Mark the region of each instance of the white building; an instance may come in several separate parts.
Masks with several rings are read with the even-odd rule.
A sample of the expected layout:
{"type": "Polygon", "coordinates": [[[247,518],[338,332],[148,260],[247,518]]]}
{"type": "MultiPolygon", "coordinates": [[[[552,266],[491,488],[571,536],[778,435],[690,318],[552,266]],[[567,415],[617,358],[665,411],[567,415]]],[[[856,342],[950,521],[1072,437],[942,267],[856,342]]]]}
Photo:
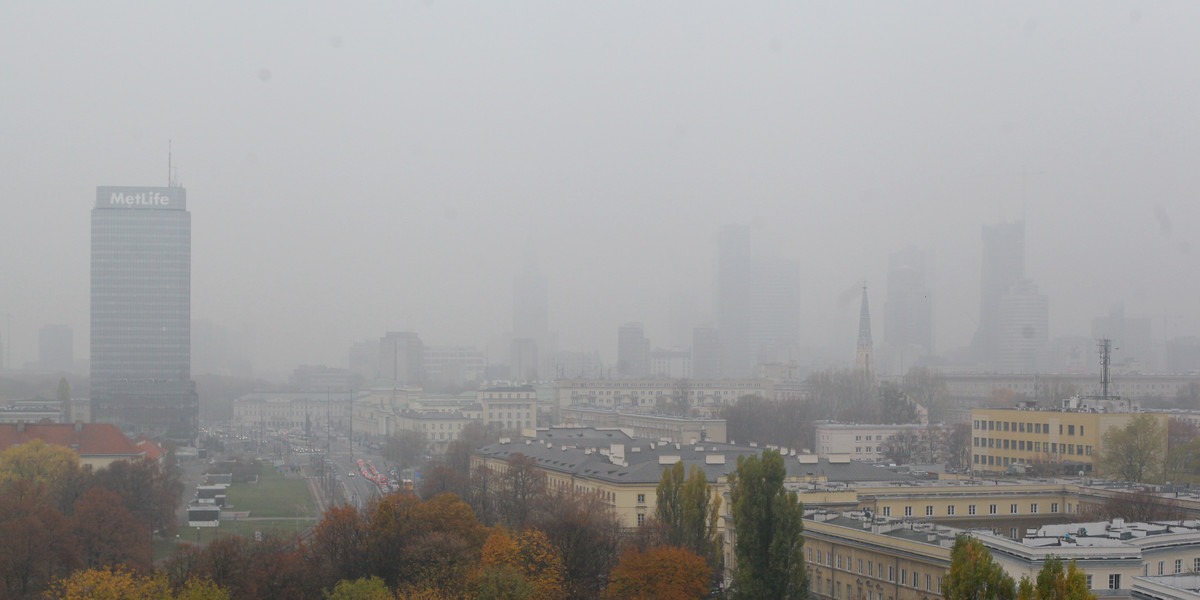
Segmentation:
{"type": "Polygon", "coordinates": [[[872,461],[884,460],[885,445],[889,439],[902,432],[910,432],[923,437],[926,426],[915,424],[891,425],[832,423],[815,423],[816,453],[821,456],[838,455],[848,455],[857,460],[872,461]]]}

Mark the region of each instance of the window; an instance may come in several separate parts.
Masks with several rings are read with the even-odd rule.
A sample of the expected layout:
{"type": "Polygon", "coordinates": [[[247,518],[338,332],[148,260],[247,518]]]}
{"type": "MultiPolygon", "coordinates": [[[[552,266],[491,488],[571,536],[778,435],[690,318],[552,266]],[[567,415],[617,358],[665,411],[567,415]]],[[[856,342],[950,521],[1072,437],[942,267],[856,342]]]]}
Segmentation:
{"type": "Polygon", "coordinates": [[[890,506],[886,506],[884,507],[883,508],[883,515],[886,516],[891,516],[891,508],[890,506]]]}
{"type": "Polygon", "coordinates": [[[1200,572],[1200,557],[1198,557],[1193,559],[1193,569],[1191,569],[1195,572],[1200,572]]]}
{"type": "MultiPolygon", "coordinates": [[[[867,565],[867,574],[872,577],[874,576],[873,567],[873,562],[868,560],[867,565]]],[[[1198,558],[1197,561],[1200,561],[1200,558],[1198,558]]]]}
{"type": "Polygon", "coordinates": [[[1081,425],[1079,427],[1079,435],[1081,436],[1085,435],[1084,431],[1084,427],[1085,426],[1081,425]]]}
{"type": "Polygon", "coordinates": [[[907,585],[907,569],[903,568],[900,571],[900,585],[907,585]]]}
{"type": "Polygon", "coordinates": [[[954,505],[950,505],[948,506],[947,507],[947,515],[952,516],[955,514],[955,507],[954,505]]]}
{"type": "Polygon", "coordinates": [[[637,495],[637,503],[642,504],[646,503],[645,502],[645,495],[644,493],[640,493],[638,494],[637,495]]]}
{"type": "Polygon", "coordinates": [[[1108,589],[1112,589],[1114,590],[1121,589],[1121,574],[1110,574],[1108,578],[1108,589]]]}
{"type": "Polygon", "coordinates": [[[888,581],[890,582],[894,582],[895,580],[895,567],[893,566],[889,566],[888,569],[888,581]]]}
{"type": "Polygon", "coordinates": [[[1182,573],[1182,563],[1183,563],[1182,559],[1176,559],[1174,563],[1174,574],[1178,574],[1182,573]]]}
{"type": "Polygon", "coordinates": [[[927,505],[926,508],[926,516],[933,516],[934,514],[934,507],[931,505],[927,505]]]}
{"type": "Polygon", "coordinates": [[[1010,513],[1013,514],[1017,514],[1018,512],[1018,504],[1014,503],[1010,505],[1010,513]]]}
{"type": "Polygon", "coordinates": [[[976,505],[972,504],[968,506],[968,514],[971,515],[975,515],[977,514],[976,505]]]}
{"type": "Polygon", "coordinates": [[[1157,574],[1159,575],[1163,575],[1165,570],[1165,561],[1158,561],[1157,568],[1157,574]]]}
{"type": "Polygon", "coordinates": [[[1075,434],[1075,425],[1068,425],[1068,435],[1070,436],[1074,436],[1075,434]]]}
{"type": "Polygon", "coordinates": [[[863,572],[863,561],[860,557],[860,559],[857,559],[857,572],[860,574],[864,573],[863,572]]]}
{"type": "Polygon", "coordinates": [[[932,587],[931,583],[932,583],[930,574],[926,574],[925,577],[925,590],[930,592],[932,587]]]}
{"type": "Polygon", "coordinates": [[[644,525],[645,518],[645,514],[638,514],[637,517],[637,525],[640,527],[644,525]]]}
{"type": "Polygon", "coordinates": [[[989,506],[989,514],[993,515],[997,514],[997,506],[996,504],[992,504],[990,505],[989,506]]]}
{"type": "Polygon", "coordinates": [[[912,506],[906,506],[904,512],[906,517],[907,516],[912,516],[913,512],[912,510],[912,506]]]}
{"type": "Polygon", "coordinates": [[[1052,503],[1051,504],[1051,513],[1058,513],[1059,511],[1059,504],[1060,503],[1054,502],[1052,503]]]}
{"type": "Polygon", "coordinates": [[[1093,578],[1092,574],[1087,574],[1086,577],[1087,587],[1088,589],[1092,589],[1093,583],[1093,578]]]}
{"type": "Polygon", "coordinates": [[[1030,512],[1034,514],[1038,513],[1038,504],[1036,503],[1032,503],[1031,505],[1030,512]]]}
{"type": "Polygon", "coordinates": [[[836,565],[837,569],[842,569],[843,567],[843,556],[841,555],[836,555],[836,565]]]}

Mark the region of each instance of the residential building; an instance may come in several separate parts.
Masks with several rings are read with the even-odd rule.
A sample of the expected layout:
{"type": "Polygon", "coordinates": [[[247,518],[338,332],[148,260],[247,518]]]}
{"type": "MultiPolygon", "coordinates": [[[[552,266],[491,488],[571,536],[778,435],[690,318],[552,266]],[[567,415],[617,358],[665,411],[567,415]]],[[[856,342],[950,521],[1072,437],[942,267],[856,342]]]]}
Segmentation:
{"type": "Polygon", "coordinates": [[[99,187],[91,221],[91,286],[90,335],[91,397],[96,421],[115,424],[127,432],[141,433],[187,445],[193,442],[198,432],[198,397],[191,376],[191,322],[190,318],[191,282],[191,222],[184,188],[174,187],[99,187]]]}
{"type": "Polygon", "coordinates": [[[886,445],[895,435],[905,432],[924,438],[927,426],[916,424],[888,425],[821,422],[815,425],[816,453],[823,456],[834,455],[848,455],[857,460],[872,461],[880,461],[886,458],[886,445]]]}
{"type": "MultiPolygon", "coordinates": [[[[1140,413],[1114,413],[1073,410],[972,409],[972,467],[978,471],[1004,471],[1014,464],[1025,465],[1058,465],[1062,471],[1092,473],[1096,458],[1104,451],[1104,433],[1115,427],[1124,427],[1140,413]]],[[[1155,419],[1165,432],[1168,418],[1166,414],[1141,413],[1155,419]]],[[[1162,441],[1164,453],[1166,442],[1165,436],[1162,441]]]]}
{"type": "Polygon", "coordinates": [[[413,431],[423,433],[432,450],[436,452],[444,452],[449,443],[458,439],[464,426],[473,420],[459,412],[427,411],[404,411],[398,415],[395,426],[396,430],[413,431]]]}

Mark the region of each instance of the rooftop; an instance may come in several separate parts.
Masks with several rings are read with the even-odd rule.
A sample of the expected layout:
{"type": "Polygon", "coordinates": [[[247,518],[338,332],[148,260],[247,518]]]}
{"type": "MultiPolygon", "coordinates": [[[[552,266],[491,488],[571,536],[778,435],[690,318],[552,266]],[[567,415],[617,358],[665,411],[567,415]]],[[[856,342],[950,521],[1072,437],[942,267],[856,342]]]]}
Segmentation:
{"type": "Polygon", "coordinates": [[[68,447],[74,450],[81,456],[136,456],[142,454],[143,450],[127,437],[114,425],[88,423],[64,424],[44,422],[40,423],[0,423],[0,449],[5,449],[38,439],[48,444],[68,447]]]}

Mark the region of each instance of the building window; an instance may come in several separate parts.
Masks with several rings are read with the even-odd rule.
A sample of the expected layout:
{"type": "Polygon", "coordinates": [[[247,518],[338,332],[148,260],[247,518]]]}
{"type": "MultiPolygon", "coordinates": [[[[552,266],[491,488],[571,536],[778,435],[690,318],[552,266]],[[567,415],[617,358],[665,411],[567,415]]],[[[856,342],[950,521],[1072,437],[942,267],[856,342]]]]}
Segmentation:
{"type": "Polygon", "coordinates": [[[1010,513],[1013,514],[1017,514],[1018,512],[1018,505],[1014,503],[1010,505],[1010,513]]]}
{"type": "Polygon", "coordinates": [[[638,514],[637,517],[637,525],[640,527],[644,525],[645,519],[645,515],[643,514],[638,514]]]}
{"type": "Polygon", "coordinates": [[[927,505],[926,510],[926,516],[933,516],[934,514],[934,507],[931,505],[927,505]]]}
{"type": "Polygon", "coordinates": [[[646,503],[645,502],[645,495],[644,493],[640,493],[638,494],[637,495],[637,503],[642,504],[646,503]]]}
{"type": "Polygon", "coordinates": [[[972,504],[968,506],[968,514],[971,515],[976,515],[977,513],[976,505],[972,504]]]}
{"type": "Polygon", "coordinates": [[[927,591],[931,591],[932,584],[931,579],[932,579],[930,574],[926,574],[925,577],[925,590],[927,591]]]}
{"type": "Polygon", "coordinates": [[[997,514],[997,506],[996,504],[992,504],[990,505],[989,506],[989,514],[993,515],[997,514]]]}
{"type": "Polygon", "coordinates": [[[1158,575],[1163,575],[1165,571],[1165,561],[1158,561],[1158,566],[1157,564],[1158,570],[1158,575]]]}
{"type": "Polygon", "coordinates": [[[900,571],[900,585],[907,585],[907,569],[903,568],[900,571]]]}
{"type": "Polygon", "coordinates": [[[893,566],[889,566],[888,569],[888,581],[890,582],[894,582],[895,580],[895,567],[893,566]]]}
{"type": "Polygon", "coordinates": [[[1174,574],[1178,574],[1182,573],[1182,559],[1176,559],[1174,563],[1174,574]]]}
{"type": "MultiPolygon", "coordinates": [[[[874,576],[873,569],[873,562],[868,560],[867,565],[867,574],[872,577],[874,576]]],[[[1200,558],[1198,558],[1197,561],[1200,561],[1200,558]]]]}
{"type": "Polygon", "coordinates": [[[1051,504],[1051,513],[1058,513],[1059,511],[1059,504],[1060,503],[1054,502],[1052,503],[1051,504]]]}
{"type": "Polygon", "coordinates": [[[1198,557],[1193,559],[1193,572],[1200,572],[1200,557],[1198,557]]]}
{"type": "Polygon", "coordinates": [[[907,516],[912,516],[913,512],[912,510],[912,506],[906,506],[904,512],[906,517],[907,516]]]}
{"type": "Polygon", "coordinates": [[[1088,589],[1092,589],[1093,583],[1093,575],[1091,574],[1087,574],[1086,577],[1086,584],[1088,589]]]}
{"type": "Polygon", "coordinates": [[[860,559],[857,559],[857,572],[860,574],[864,573],[863,572],[863,561],[860,557],[860,559]]]}
{"type": "Polygon", "coordinates": [[[947,508],[947,515],[952,516],[955,514],[955,505],[948,505],[947,508]]]}
{"type": "Polygon", "coordinates": [[[1032,503],[1031,506],[1030,511],[1033,515],[1034,514],[1038,513],[1038,504],[1036,503],[1032,503]]]}
{"type": "Polygon", "coordinates": [[[1108,578],[1108,589],[1116,590],[1121,589],[1121,574],[1110,574],[1108,578]]]}
{"type": "Polygon", "coordinates": [[[891,508],[890,506],[886,506],[884,507],[883,508],[883,515],[886,516],[891,516],[891,508]]]}
{"type": "Polygon", "coordinates": [[[843,556],[841,555],[836,555],[836,566],[839,570],[843,568],[843,556]]]}

